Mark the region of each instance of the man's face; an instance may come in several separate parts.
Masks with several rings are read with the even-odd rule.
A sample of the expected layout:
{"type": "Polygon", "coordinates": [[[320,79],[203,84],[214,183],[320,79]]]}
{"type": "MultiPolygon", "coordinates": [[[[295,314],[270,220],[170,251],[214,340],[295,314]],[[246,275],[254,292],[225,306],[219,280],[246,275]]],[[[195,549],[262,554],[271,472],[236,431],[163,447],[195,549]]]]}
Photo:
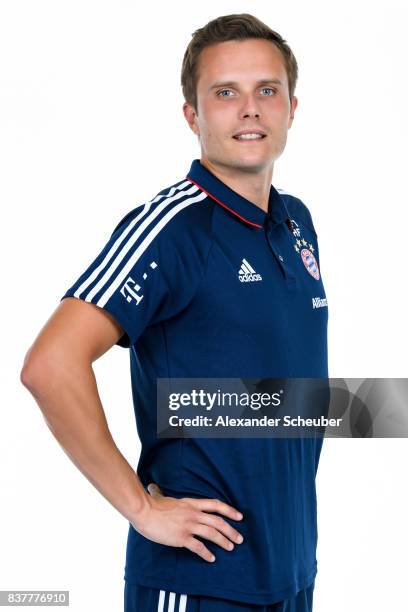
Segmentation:
{"type": "Polygon", "coordinates": [[[215,44],[204,49],[199,56],[198,65],[197,100],[197,113],[187,102],[183,106],[184,114],[192,130],[199,136],[202,158],[207,159],[215,165],[220,165],[255,173],[271,168],[275,159],[279,157],[285,148],[288,130],[291,126],[297,101],[294,96],[290,105],[287,77],[283,57],[280,51],[272,42],[262,39],[248,39],[243,41],[229,41],[215,44]],[[253,140],[241,140],[234,136],[241,130],[261,130],[266,136],[253,140]]]}

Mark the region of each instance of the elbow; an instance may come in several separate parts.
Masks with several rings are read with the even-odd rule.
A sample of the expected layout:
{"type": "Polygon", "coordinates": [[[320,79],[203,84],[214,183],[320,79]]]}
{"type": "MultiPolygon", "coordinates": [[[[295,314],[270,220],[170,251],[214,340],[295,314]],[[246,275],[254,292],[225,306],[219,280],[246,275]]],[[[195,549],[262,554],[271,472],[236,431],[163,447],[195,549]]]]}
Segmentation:
{"type": "Polygon", "coordinates": [[[31,393],[35,394],[35,391],[43,386],[46,382],[50,368],[49,358],[37,354],[35,357],[31,356],[31,348],[25,357],[23,365],[20,374],[20,381],[22,385],[28,389],[31,393]]]}
{"type": "Polygon", "coordinates": [[[24,365],[20,373],[20,380],[21,384],[29,390],[31,391],[34,387],[36,378],[36,376],[33,369],[30,365],[24,365]]]}
{"type": "Polygon", "coordinates": [[[31,348],[25,356],[22,368],[20,372],[20,383],[28,389],[30,389],[33,383],[34,371],[34,366],[33,361],[30,356],[31,348]]]}

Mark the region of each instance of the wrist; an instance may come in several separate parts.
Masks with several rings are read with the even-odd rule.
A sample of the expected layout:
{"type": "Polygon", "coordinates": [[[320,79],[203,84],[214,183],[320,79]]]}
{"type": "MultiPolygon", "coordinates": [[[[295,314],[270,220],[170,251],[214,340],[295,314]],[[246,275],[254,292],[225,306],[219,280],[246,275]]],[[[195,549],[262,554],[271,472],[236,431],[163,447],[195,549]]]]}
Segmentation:
{"type": "Polygon", "coordinates": [[[143,489],[141,496],[138,497],[134,505],[130,514],[129,520],[134,527],[137,528],[137,526],[143,524],[144,519],[151,508],[151,498],[150,494],[143,489]]]}

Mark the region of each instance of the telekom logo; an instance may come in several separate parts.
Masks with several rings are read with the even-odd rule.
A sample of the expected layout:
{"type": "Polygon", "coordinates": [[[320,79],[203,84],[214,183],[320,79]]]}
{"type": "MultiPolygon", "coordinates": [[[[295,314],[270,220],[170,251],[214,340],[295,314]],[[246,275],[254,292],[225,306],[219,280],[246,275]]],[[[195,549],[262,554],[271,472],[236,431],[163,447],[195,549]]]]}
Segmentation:
{"type": "MultiPolygon", "coordinates": [[[[128,303],[132,302],[134,300],[135,304],[138,305],[144,296],[139,294],[142,288],[130,275],[122,287],[121,286],[120,292],[126,299],[128,303]]],[[[154,260],[148,265],[153,270],[159,266],[154,260]]],[[[142,276],[143,280],[146,280],[148,276],[148,272],[144,272],[142,276]]]]}
{"type": "Polygon", "coordinates": [[[136,306],[143,299],[143,295],[139,295],[136,292],[141,290],[141,287],[129,276],[125,283],[121,288],[120,293],[126,298],[127,302],[131,302],[133,298],[136,302],[136,306]]]}

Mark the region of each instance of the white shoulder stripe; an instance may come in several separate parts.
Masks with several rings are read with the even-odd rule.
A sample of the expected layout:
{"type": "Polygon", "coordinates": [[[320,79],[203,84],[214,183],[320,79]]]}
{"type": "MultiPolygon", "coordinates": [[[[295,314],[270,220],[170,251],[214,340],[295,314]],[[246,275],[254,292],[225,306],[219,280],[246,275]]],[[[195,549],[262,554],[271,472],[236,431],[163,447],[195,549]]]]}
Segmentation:
{"type": "MultiPolygon", "coordinates": [[[[123,246],[121,250],[100,279],[94,286],[92,290],[86,295],[85,300],[90,301],[103,287],[111,278],[119,266],[120,266],[124,263],[126,255],[136,242],[146,228],[170,203],[184,195],[191,195],[199,190],[194,185],[195,189],[189,189],[183,192],[181,192],[171,198],[168,198],[154,209],[137,228],[123,246]]],[[[145,214],[144,210],[138,218],[145,214]]],[[[162,226],[160,222],[156,225],[162,226]]]]}
{"type": "MultiPolygon", "coordinates": [[[[170,220],[175,215],[184,208],[207,197],[206,193],[201,191],[198,195],[183,201],[171,209],[154,227],[141,243],[119,272],[98,301],[96,305],[103,307],[110,298],[114,292],[122,283],[131,269],[138,260],[149,245],[160,231],[170,220]]],[[[112,273],[109,269],[101,280],[93,290],[85,297],[88,302],[106,281],[105,277],[109,277],[112,273]]],[[[148,217],[142,225],[147,225],[149,221],[148,217]]],[[[115,262],[111,267],[117,268],[118,262],[115,266],[115,262]]],[[[139,227],[135,234],[139,233],[139,227]]],[[[151,214],[156,216],[155,211],[151,214]]],[[[136,238],[133,240],[134,236],[132,236],[132,243],[136,238]]]]}
{"type": "MultiPolygon", "coordinates": [[[[198,189],[193,190],[189,189],[185,191],[176,192],[184,187],[192,185],[188,180],[177,187],[172,187],[167,194],[155,197],[154,199],[144,205],[143,211],[128,224],[123,230],[107,253],[103,260],[84,281],[74,293],[75,297],[79,297],[92,283],[99,274],[108,264],[108,263],[119,249],[121,244],[137,223],[149,212],[151,205],[162,199],[161,207],[157,214],[162,210],[164,206],[185,195],[189,195],[198,189]]],[[[95,292],[91,292],[85,297],[86,301],[91,301],[95,292]]],[[[129,250],[130,246],[126,249],[126,244],[124,254],[129,250]]],[[[121,260],[117,258],[118,264],[121,260]]]]}

